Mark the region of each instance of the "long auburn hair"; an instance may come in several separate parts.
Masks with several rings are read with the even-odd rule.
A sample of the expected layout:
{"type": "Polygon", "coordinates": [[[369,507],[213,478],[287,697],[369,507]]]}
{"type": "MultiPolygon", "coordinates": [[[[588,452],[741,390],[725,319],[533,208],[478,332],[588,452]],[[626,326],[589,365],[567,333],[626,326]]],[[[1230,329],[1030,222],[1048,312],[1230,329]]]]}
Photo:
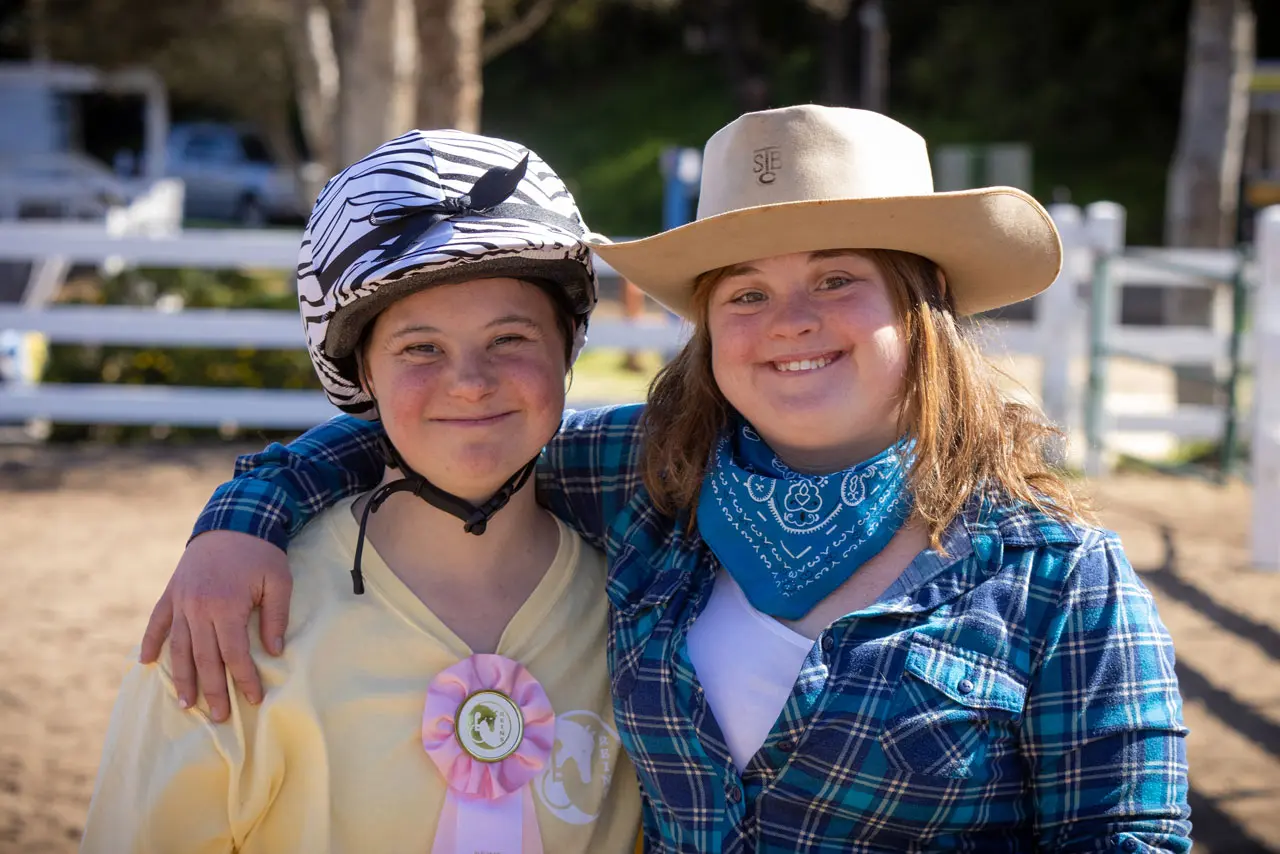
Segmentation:
{"type": "MultiPolygon", "coordinates": [[[[975,496],[1026,502],[1062,520],[1092,522],[1092,510],[1061,473],[1045,463],[1045,450],[1062,435],[1035,407],[1006,398],[997,384],[997,373],[958,320],[949,294],[940,286],[939,267],[921,256],[893,250],[855,250],[874,264],[885,279],[907,342],[908,357],[899,416],[899,433],[915,438],[915,463],[909,478],[916,519],[927,526],[932,548],[940,549],[942,532],[975,496]]],[[[645,438],[642,462],[644,483],[657,509],[667,514],[694,513],[712,448],[737,415],[716,384],[712,369],[708,308],[712,292],[731,268],[722,268],[699,275],[693,290],[693,335],[676,357],[659,372],[650,386],[643,424],[645,438]]]]}

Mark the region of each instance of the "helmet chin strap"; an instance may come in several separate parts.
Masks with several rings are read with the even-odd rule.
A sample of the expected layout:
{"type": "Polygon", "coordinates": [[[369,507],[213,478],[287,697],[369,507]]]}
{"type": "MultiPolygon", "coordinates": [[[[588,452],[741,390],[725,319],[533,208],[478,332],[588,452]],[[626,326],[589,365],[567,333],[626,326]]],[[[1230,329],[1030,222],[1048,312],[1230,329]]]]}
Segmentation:
{"type": "Polygon", "coordinates": [[[511,477],[484,503],[476,505],[437,487],[412,469],[389,441],[383,436],[383,445],[389,464],[404,473],[404,477],[381,486],[372,494],[362,513],[352,573],[354,594],[363,594],[364,586],[361,568],[363,547],[369,517],[392,495],[398,492],[410,492],[433,506],[462,520],[464,531],[478,536],[486,532],[488,521],[525,485],[535,469],[538,457],[531,460],[511,477]]]}

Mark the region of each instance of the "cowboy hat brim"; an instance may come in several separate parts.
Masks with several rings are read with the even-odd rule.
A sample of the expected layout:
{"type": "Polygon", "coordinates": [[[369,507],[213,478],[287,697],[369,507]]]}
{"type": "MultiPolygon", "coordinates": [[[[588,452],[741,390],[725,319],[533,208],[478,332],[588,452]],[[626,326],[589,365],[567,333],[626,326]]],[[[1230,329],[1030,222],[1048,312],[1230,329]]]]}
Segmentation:
{"type": "Polygon", "coordinates": [[[1056,279],[1062,264],[1062,249],[1056,228],[1045,209],[1028,194],[1014,188],[998,187],[974,190],[881,198],[810,200],[746,208],[704,218],[650,237],[616,244],[591,243],[592,249],[623,277],[679,315],[691,318],[693,285],[697,275],[729,265],[786,254],[834,249],[888,249],[914,253],[930,259],[943,270],[958,314],[971,315],[1027,299],[1046,289],[1056,279]]]}

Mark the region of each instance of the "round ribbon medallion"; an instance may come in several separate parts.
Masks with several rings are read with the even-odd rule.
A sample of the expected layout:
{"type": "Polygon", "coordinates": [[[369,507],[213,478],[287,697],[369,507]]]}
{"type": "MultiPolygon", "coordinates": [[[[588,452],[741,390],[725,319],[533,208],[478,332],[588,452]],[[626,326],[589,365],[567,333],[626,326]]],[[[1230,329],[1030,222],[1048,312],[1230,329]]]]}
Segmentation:
{"type": "Polygon", "coordinates": [[[516,752],[522,742],[524,734],[524,718],[518,705],[503,692],[492,690],[479,690],[469,695],[458,708],[455,720],[455,734],[461,749],[475,760],[491,763],[502,761],[516,752]]]}
{"type": "Polygon", "coordinates": [[[469,854],[476,851],[522,852],[526,854],[543,854],[531,783],[546,768],[557,740],[556,716],[546,693],[534,677],[518,662],[495,654],[475,654],[438,673],[429,686],[423,714],[422,739],[424,750],[446,780],[448,789],[431,854],[469,854]]]}

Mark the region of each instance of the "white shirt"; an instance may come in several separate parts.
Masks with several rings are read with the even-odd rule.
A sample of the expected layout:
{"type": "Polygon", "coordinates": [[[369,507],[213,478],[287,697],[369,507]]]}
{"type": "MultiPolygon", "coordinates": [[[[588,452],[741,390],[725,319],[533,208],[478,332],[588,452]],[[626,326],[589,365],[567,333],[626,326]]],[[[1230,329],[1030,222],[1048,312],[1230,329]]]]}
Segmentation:
{"type": "Polygon", "coordinates": [[[804,662],[814,642],[754,608],[726,570],[717,573],[709,603],[688,631],[688,652],[712,713],[720,726],[734,763],[740,772],[762,747],[792,691],[804,662]]]}

